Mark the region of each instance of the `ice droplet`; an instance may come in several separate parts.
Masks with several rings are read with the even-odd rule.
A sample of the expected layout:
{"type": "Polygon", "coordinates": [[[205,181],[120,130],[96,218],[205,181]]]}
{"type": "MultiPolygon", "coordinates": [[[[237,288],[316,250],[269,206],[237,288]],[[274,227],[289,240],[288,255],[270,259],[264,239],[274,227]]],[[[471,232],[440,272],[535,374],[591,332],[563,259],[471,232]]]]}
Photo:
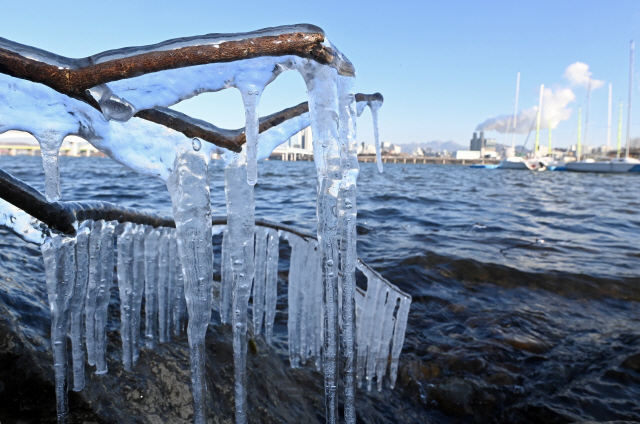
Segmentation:
{"type": "Polygon", "coordinates": [[[199,138],[195,137],[192,140],[192,146],[194,150],[194,151],[198,151],[201,149],[202,145],[202,144],[199,138]]]}

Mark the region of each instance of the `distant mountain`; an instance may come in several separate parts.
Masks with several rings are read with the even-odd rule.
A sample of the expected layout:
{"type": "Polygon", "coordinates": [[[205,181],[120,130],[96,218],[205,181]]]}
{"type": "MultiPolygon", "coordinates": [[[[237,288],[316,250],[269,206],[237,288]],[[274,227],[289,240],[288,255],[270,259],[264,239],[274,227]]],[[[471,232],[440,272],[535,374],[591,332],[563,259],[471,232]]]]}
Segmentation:
{"type": "Polygon", "coordinates": [[[402,152],[408,153],[412,153],[415,149],[419,147],[423,149],[430,149],[434,151],[441,151],[446,150],[449,152],[460,150],[468,150],[468,146],[463,146],[452,141],[428,141],[430,142],[412,143],[401,144],[402,152]]]}

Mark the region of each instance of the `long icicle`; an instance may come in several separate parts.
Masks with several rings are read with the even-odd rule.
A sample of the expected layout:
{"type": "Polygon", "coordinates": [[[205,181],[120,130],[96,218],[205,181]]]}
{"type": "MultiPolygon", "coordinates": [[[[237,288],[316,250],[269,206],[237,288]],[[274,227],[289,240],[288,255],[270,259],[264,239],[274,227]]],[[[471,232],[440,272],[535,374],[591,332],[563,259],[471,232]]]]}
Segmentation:
{"type": "Polygon", "coordinates": [[[117,275],[120,298],[120,305],[122,352],[123,366],[126,371],[132,371],[133,358],[131,314],[134,294],[133,285],[134,274],[133,263],[133,235],[134,233],[133,224],[126,223],[122,232],[117,239],[117,275]]]}
{"type": "Polygon", "coordinates": [[[66,424],[68,419],[67,379],[68,369],[67,344],[67,333],[69,329],[70,318],[69,313],[70,300],[73,294],[76,276],[75,238],[63,237],[55,234],[41,246],[45,266],[47,289],[51,312],[51,338],[54,361],[55,381],[55,389],[57,401],[57,414],[58,424],[66,424]]]}
{"type": "MultiPolygon", "coordinates": [[[[341,245],[342,297],[342,349],[345,367],[343,375],[345,398],[344,412],[346,424],[355,424],[356,420],[355,402],[357,365],[355,347],[355,272],[357,260],[356,242],[357,194],[357,179],[359,172],[357,153],[356,126],[355,95],[353,91],[354,78],[338,76],[340,154],[342,174],[338,203],[339,225],[342,237],[341,245]]],[[[379,109],[378,105],[372,107],[372,111],[379,109]]]]}
{"type": "Polygon", "coordinates": [[[213,299],[213,254],[208,162],[204,155],[195,151],[188,151],[181,154],[177,159],[172,173],[166,182],[172,199],[174,219],[176,223],[178,250],[181,262],[185,288],[184,290],[189,319],[187,330],[190,350],[190,362],[195,424],[205,424],[206,420],[205,337],[210,319],[213,299]]]}
{"type": "Polygon", "coordinates": [[[317,206],[318,240],[322,259],[323,291],[325,305],[324,316],[324,336],[323,367],[324,371],[326,422],[332,424],[338,423],[339,326],[338,321],[338,233],[337,200],[339,187],[342,177],[340,165],[340,150],[338,140],[338,103],[335,70],[310,62],[300,72],[305,80],[309,97],[309,106],[314,144],[314,159],[316,166],[318,180],[317,185],[317,206]]]}
{"type": "Polygon", "coordinates": [[[227,215],[230,258],[233,272],[232,318],[234,358],[236,424],[246,424],[246,400],[247,392],[246,388],[247,316],[248,304],[254,272],[254,257],[255,211],[254,186],[247,183],[247,160],[244,152],[239,154],[229,152],[226,157],[225,178],[225,189],[227,208],[227,215]]]}
{"type": "Polygon", "coordinates": [[[89,275],[89,239],[91,232],[91,227],[92,221],[88,220],[81,223],[76,236],[76,252],[77,272],[74,291],[70,306],[71,314],[70,331],[72,343],[73,374],[74,378],[74,391],[81,391],[85,385],[85,357],[82,340],[84,332],[82,327],[83,321],[83,312],[87,290],[89,275]]]}
{"type": "Polygon", "coordinates": [[[268,234],[266,282],[265,293],[265,337],[268,344],[271,344],[276,310],[277,298],[278,265],[279,257],[279,238],[278,231],[273,229],[269,229],[268,234]]]}

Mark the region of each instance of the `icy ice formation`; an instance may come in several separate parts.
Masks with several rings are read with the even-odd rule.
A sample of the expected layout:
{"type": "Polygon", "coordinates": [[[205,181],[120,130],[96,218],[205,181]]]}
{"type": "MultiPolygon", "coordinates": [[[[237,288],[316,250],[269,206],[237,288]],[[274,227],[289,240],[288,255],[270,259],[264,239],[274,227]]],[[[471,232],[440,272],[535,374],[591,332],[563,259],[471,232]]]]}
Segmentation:
{"type": "Polygon", "coordinates": [[[273,327],[275,318],[277,298],[277,275],[279,256],[279,240],[278,231],[270,228],[268,233],[267,248],[266,281],[265,288],[265,336],[267,343],[271,344],[273,333],[273,327]]]}
{"type": "Polygon", "coordinates": [[[68,420],[67,381],[68,366],[67,347],[67,337],[70,321],[70,300],[73,294],[76,275],[76,254],[75,249],[76,239],[54,235],[47,239],[41,247],[44,259],[48,294],[51,310],[51,337],[54,361],[55,381],[55,388],[57,400],[58,422],[67,424],[68,420]]]}
{"type": "Polygon", "coordinates": [[[74,292],[70,301],[70,311],[71,315],[70,328],[70,334],[72,345],[73,372],[74,382],[73,391],[81,391],[85,384],[85,357],[82,338],[83,334],[83,315],[90,272],[90,258],[89,243],[92,221],[89,220],[82,223],[79,227],[76,237],[76,263],[77,271],[74,292]]]}
{"type": "Polygon", "coordinates": [[[187,329],[190,351],[192,389],[194,400],[194,423],[201,424],[206,422],[205,398],[206,394],[205,369],[205,336],[210,319],[213,300],[213,254],[208,165],[209,155],[205,156],[201,150],[195,151],[188,149],[176,159],[175,170],[166,182],[172,199],[174,219],[176,223],[178,254],[181,262],[184,281],[184,292],[189,318],[187,329]]]}
{"type": "MultiPolygon", "coordinates": [[[[176,231],[101,220],[80,225],[77,244],[88,247],[88,275],[85,300],[87,358],[97,373],[105,373],[106,315],[113,280],[114,234],[118,248],[118,284],[121,295],[123,358],[125,368],[132,369],[139,355],[140,308],[144,286],[146,311],[145,335],[147,348],[169,340],[171,331],[180,332],[186,305],[195,423],[206,423],[204,364],[204,340],[213,302],[213,256],[208,164],[213,152],[224,154],[228,225],[223,241],[220,298],[221,321],[233,323],[236,423],[246,423],[246,340],[248,303],[255,274],[254,300],[254,324],[258,333],[264,319],[266,339],[271,342],[277,297],[278,231],[258,230],[258,242],[254,249],[255,228],[253,186],[257,180],[257,159],[266,157],[278,145],[306,126],[312,126],[318,186],[317,200],[318,240],[312,241],[288,235],[296,253],[291,265],[289,335],[292,366],[321,355],[325,379],[327,422],[337,423],[340,340],[345,360],[345,422],[355,423],[355,242],[357,159],[355,155],[354,67],[326,38],[318,27],[302,25],[267,29],[247,34],[217,34],[169,41],[152,46],[115,50],[83,59],[69,59],[0,39],[0,50],[9,51],[0,66],[0,133],[11,129],[31,132],[41,143],[46,179],[46,196],[49,201],[60,199],[57,156],[60,143],[68,134],[78,135],[115,160],[137,172],[164,180],[171,195],[176,231]],[[229,151],[190,135],[196,121],[165,108],[198,94],[235,87],[240,91],[245,107],[244,145],[225,144],[229,151]],[[309,97],[309,112],[284,120],[259,134],[259,99],[266,86],[282,72],[295,69],[304,77],[309,97]],[[138,60],[139,56],[153,53],[154,60],[138,60]],[[339,300],[338,273],[342,274],[339,300]],[[23,56],[17,65],[10,58],[23,56]]],[[[405,311],[403,298],[396,316],[393,337],[385,326],[380,335],[372,331],[366,343],[367,355],[386,351],[384,340],[393,338],[392,357],[402,341],[397,334],[405,311]]],[[[374,115],[378,161],[377,113],[382,99],[366,99],[374,115]]],[[[213,125],[196,123],[197,131],[217,131],[213,125]]],[[[363,316],[376,306],[365,299],[362,306],[363,316]]]]}
{"type": "Polygon", "coordinates": [[[357,267],[367,276],[367,289],[364,299],[360,299],[362,314],[358,318],[357,338],[358,342],[358,384],[360,385],[364,378],[367,382],[367,389],[371,390],[373,376],[377,379],[378,390],[382,389],[382,380],[385,374],[390,343],[392,343],[390,368],[390,387],[394,387],[397,375],[399,357],[403,344],[410,305],[412,297],[390,284],[376,272],[358,259],[357,267]],[[379,326],[379,321],[372,319],[375,317],[382,317],[383,323],[379,326]]]}
{"type": "Polygon", "coordinates": [[[225,157],[225,190],[227,207],[228,245],[229,256],[232,272],[232,304],[231,308],[232,316],[234,359],[236,423],[246,423],[246,384],[247,316],[248,305],[254,273],[254,252],[255,212],[254,186],[246,183],[249,166],[244,152],[239,154],[228,152],[225,157]]]}
{"type": "Polygon", "coordinates": [[[43,244],[47,233],[47,229],[45,225],[15,206],[0,198],[0,226],[8,229],[25,241],[39,245],[43,244]]]}

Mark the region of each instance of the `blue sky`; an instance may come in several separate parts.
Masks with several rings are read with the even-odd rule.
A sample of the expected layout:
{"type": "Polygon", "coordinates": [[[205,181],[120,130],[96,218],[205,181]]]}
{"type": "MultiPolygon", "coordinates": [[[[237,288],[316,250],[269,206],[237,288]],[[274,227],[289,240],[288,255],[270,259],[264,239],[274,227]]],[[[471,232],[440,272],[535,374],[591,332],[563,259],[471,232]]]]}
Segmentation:
{"type": "MultiPolygon", "coordinates": [[[[577,62],[586,64],[594,79],[605,82],[603,86],[592,91],[589,131],[590,145],[606,144],[608,84],[613,83],[614,127],[617,122],[619,99],[625,104],[624,125],[626,129],[626,111],[629,74],[629,40],[636,38],[640,44],[640,1],[482,1],[330,1],[316,2],[282,1],[164,1],[56,2],[23,0],[3,3],[0,36],[66,56],[79,57],[118,47],[149,44],[172,38],[216,32],[236,32],[293,23],[313,23],[323,28],[332,42],[352,60],[357,70],[356,90],[363,93],[382,92],[386,102],[380,113],[382,140],[397,143],[449,140],[466,145],[477,125],[492,117],[512,113],[517,72],[521,71],[520,110],[536,107],[541,83],[558,94],[567,89],[576,97],[562,108],[567,119],[559,123],[554,131],[554,143],[563,147],[575,142],[578,106],[583,106],[583,123],[586,110],[587,89],[563,77],[568,66],[577,62]]],[[[234,89],[193,98],[179,106],[180,110],[223,127],[234,128],[243,126],[244,118],[239,93],[234,89]]],[[[299,75],[288,71],[265,90],[260,109],[264,115],[306,100],[304,85],[299,75]]],[[[640,72],[636,72],[632,126],[632,136],[640,136],[640,72]]],[[[358,123],[360,141],[372,142],[371,116],[367,111],[358,123]]],[[[493,131],[486,133],[502,142],[506,136],[493,131]]],[[[527,135],[518,135],[515,143],[522,144],[527,135]]],[[[547,142],[546,130],[541,138],[547,142]]]]}

